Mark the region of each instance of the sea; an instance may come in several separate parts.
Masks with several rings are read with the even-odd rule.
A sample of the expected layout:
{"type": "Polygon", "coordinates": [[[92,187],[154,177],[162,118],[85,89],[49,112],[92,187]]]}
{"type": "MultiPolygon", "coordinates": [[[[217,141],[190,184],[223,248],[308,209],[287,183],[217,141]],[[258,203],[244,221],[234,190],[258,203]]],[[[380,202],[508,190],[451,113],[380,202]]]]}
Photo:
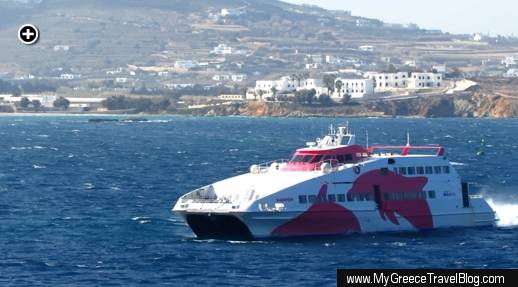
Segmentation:
{"type": "Polygon", "coordinates": [[[336,286],[336,268],[518,268],[518,130],[518,119],[310,118],[186,117],[147,117],[148,122],[89,122],[87,116],[1,116],[0,122],[0,286],[336,286]],[[182,194],[215,181],[247,172],[252,164],[290,157],[293,151],[327,132],[329,124],[340,124],[346,121],[354,128],[358,143],[365,144],[367,130],[370,144],[405,144],[409,132],[412,145],[440,144],[446,147],[446,154],[464,179],[477,184],[477,192],[487,197],[500,219],[498,226],[384,234],[358,234],[339,237],[249,241],[198,240],[183,221],[171,212],[172,206],[182,194]]]}

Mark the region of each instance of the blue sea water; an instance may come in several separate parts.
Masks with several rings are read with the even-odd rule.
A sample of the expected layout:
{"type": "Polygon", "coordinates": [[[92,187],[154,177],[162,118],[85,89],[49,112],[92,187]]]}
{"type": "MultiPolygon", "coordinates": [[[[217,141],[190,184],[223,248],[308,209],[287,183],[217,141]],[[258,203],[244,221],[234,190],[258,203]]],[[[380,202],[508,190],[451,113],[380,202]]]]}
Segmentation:
{"type": "Polygon", "coordinates": [[[350,119],[360,143],[364,142],[364,131],[368,128],[370,143],[405,144],[408,129],[413,144],[443,144],[447,149],[447,154],[465,179],[479,183],[482,193],[493,200],[503,222],[500,227],[478,228],[387,234],[354,235],[335,238],[300,239],[249,242],[196,239],[185,224],[170,211],[173,203],[185,192],[220,179],[246,172],[251,164],[290,156],[294,149],[324,133],[329,123],[340,123],[342,119],[324,119],[153,117],[149,123],[88,123],[86,117],[10,117],[0,117],[0,286],[219,286],[336,286],[336,268],[404,267],[483,268],[518,267],[518,218],[518,120],[460,119],[350,119]],[[486,156],[476,156],[482,138],[486,139],[486,156]]]}

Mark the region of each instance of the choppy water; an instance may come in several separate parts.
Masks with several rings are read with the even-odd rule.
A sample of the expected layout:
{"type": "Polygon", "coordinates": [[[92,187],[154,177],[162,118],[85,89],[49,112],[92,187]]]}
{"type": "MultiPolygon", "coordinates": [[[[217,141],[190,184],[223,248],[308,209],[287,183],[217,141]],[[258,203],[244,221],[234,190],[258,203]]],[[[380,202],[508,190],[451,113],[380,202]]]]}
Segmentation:
{"type": "Polygon", "coordinates": [[[518,120],[434,119],[350,119],[362,143],[364,130],[368,129],[371,143],[404,144],[409,129],[414,144],[438,143],[446,146],[449,156],[466,180],[480,182],[484,193],[491,199],[502,219],[502,227],[431,231],[418,233],[355,235],[337,238],[249,242],[196,240],[186,225],[170,212],[172,204],[182,193],[217,180],[247,171],[251,164],[286,157],[297,147],[323,133],[330,122],[339,123],[339,119],[271,119],[167,117],[144,123],[89,123],[83,117],[0,117],[0,285],[55,286],[134,285],[207,286],[221,285],[266,286],[335,285],[336,268],[367,267],[518,267],[518,195],[518,120]],[[486,157],[475,157],[482,137],[486,138],[486,157]]]}

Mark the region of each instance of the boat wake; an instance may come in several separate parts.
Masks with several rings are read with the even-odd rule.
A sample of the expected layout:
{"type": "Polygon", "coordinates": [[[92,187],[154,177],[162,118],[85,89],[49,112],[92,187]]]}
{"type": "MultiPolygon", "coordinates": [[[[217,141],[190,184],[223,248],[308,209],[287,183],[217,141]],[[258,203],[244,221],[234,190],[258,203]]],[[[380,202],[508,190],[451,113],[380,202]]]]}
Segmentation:
{"type": "Polygon", "coordinates": [[[511,227],[518,226],[518,203],[506,203],[489,198],[487,201],[491,208],[496,212],[499,219],[500,219],[497,224],[500,227],[511,227]]]}

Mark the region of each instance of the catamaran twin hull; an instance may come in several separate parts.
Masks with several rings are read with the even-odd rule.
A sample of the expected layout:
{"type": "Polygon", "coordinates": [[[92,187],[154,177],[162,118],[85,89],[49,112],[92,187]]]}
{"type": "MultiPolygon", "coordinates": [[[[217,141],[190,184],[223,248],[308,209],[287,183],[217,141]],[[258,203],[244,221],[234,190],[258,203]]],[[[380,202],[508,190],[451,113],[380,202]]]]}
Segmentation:
{"type": "Polygon", "coordinates": [[[197,236],[203,238],[229,238],[246,239],[279,237],[339,235],[357,233],[423,230],[438,228],[480,226],[486,226],[495,224],[495,213],[483,198],[469,194],[469,185],[461,182],[459,175],[444,156],[444,148],[437,146],[375,146],[367,149],[354,144],[354,136],[344,127],[305,148],[298,149],[290,161],[279,161],[266,165],[253,165],[249,173],[226,179],[196,190],[181,197],[172,209],[183,217],[197,236]],[[410,154],[415,150],[433,150],[435,154],[410,154]],[[399,153],[389,152],[397,149],[399,153]]]}

